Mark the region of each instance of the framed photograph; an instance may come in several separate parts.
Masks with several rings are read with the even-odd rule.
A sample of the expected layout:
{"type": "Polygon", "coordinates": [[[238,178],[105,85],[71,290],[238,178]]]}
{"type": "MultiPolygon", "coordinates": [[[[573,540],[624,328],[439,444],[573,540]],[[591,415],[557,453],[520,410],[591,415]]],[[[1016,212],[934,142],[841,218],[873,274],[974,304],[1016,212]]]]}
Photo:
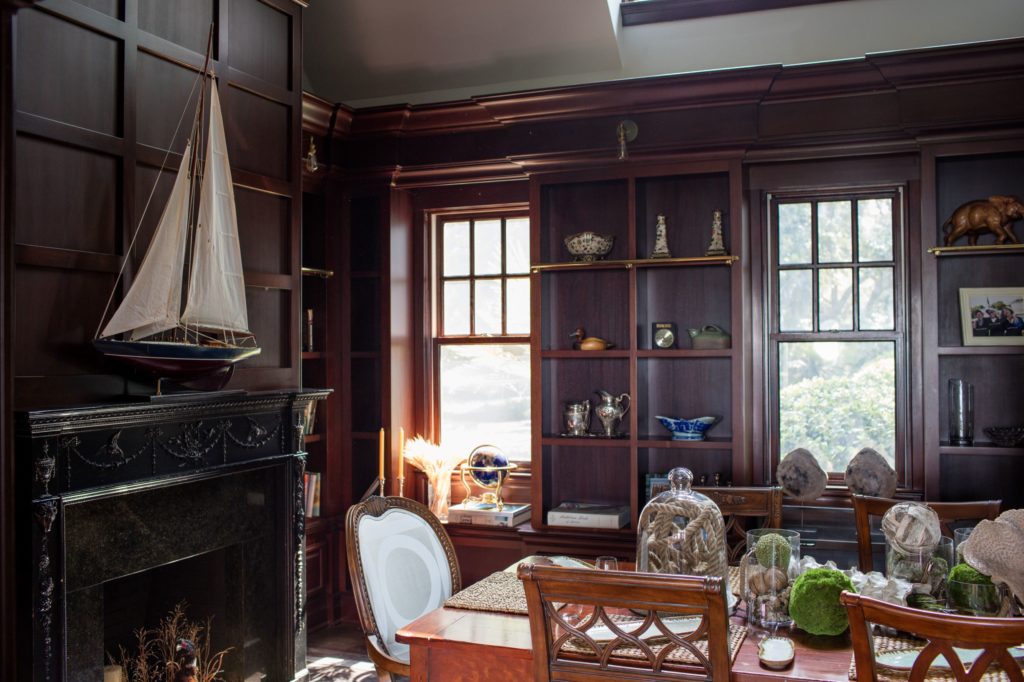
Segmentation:
{"type": "Polygon", "coordinates": [[[1024,345],[1024,287],[1012,287],[1008,288],[960,288],[960,305],[963,345],[971,346],[1024,345]]]}
{"type": "Polygon", "coordinates": [[[649,501],[655,496],[670,489],[670,483],[667,474],[646,474],[646,500],[649,501]]]}

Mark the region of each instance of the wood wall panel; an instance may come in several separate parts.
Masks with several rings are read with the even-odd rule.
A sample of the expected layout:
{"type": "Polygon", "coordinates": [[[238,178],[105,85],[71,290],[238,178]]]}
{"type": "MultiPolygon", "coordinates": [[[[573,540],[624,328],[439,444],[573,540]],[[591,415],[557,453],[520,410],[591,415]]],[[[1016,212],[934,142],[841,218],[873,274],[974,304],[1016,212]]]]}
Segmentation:
{"type": "Polygon", "coordinates": [[[292,258],[290,226],[291,212],[291,202],[290,198],[235,187],[235,197],[243,266],[246,271],[254,271],[290,275],[292,258]]]}
{"type": "Polygon", "coordinates": [[[152,190],[154,194],[115,300],[115,306],[145,252],[171,186],[192,117],[187,112],[176,140],[170,141],[194,85],[212,20],[217,21],[212,68],[217,73],[236,181],[273,192],[269,195],[236,186],[249,300],[250,325],[265,350],[259,358],[239,366],[230,388],[270,389],[298,384],[298,205],[298,159],[290,158],[299,136],[301,93],[281,86],[299,81],[300,7],[292,3],[268,0],[276,10],[254,0],[91,0],[87,3],[60,0],[20,11],[11,31],[15,53],[14,88],[21,106],[14,119],[17,212],[7,224],[7,235],[20,245],[14,252],[19,322],[15,331],[15,407],[19,409],[108,399],[124,391],[126,385],[152,391],[152,381],[108,361],[92,350],[91,341],[116,274],[152,190]],[[290,76],[272,84],[246,72],[251,69],[266,79],[274,74],[256,56],[282,57],[290,76]],[[241,57],[232,69],[217,57],[234,47],[241,57]],[[234,31],[229,30],[229,7],[238,9],[234,31]],[[174,150],[160,172],[168,145],[174,150]],[[249,34],[250,24],[264,27],[249,34]]]}
{"type": "Polygon", "coordinates": [[[210,26],[216,20],[216,0],[175,0],[171,2],[164,0],[138,0],[138,23],[140,29],[192,50],[200,54],[205,54],[210,26]]]}
{"type": "Polygon", "coordinates": [[[297,318],[292,319],[291,291],[260,288],[248,286],[246,290],[246,298],[250,328],[262,350],[260,354],[244,363],[246,369],[291,367],[291,349],[292,327],[297,327],[297,318]]]}
{"type": "Polygon", "coordinates": [[[117,246],[120,221],[120,183],[118,159],[54,142],[23,135],[18,137],[16,144],[16,189],[19,200],[16,205],[15,238],[19,243],[113,254],[117,246]]]}
{"type": "MultiPolygon", "coordinates": [[[[17,376],[53,376],[94,373],[103,358],[92,348],[91,341],[114,280],[113,274],[71,270],[28,267],[19,267],[17,274],[15,293],[15,327],[18,337],[14,358],[14,368],[17,376]]],[[[66,404],[66,399],[59,395],[52,395],[53,404],[66,404]]]]}
{"type": "Polygon", "coordinates": [[[232,35],[244,35],[249,38],[242,43],[234,44],[229,55],[229,66],[281,87],[290,88],[293,63],[291,57],[291,20],[288,15],[258,0],[232,0],[229,9],[229,30],[232,35]]]}
{"type": "Polygon", "coordinates": [[[225,128],[232,165],[255,173],[285,180],[290,179],[291,160],[290,155],[291,142],[290,127],[295,119],[291,114],[289,107],[235,87],[221,88],[220,93],[224,106],[225,128]]]}
{"type": "Polygon", "coordinates": [[[75,0],[75,2],[118,19],[123,18],[123,4],[124,0],[75,0]]]}
{"type": "Polygon", "coordinates": [[[15,105],[17,109],[92,130],[114,135],[121,134],[121,114],[119,104],[121,76],[121,47],[117,41],[41,11],[25,11],[18,15],[16,49],[18,76],[15,87],[15,105]]]}
{"type": "Polygon", "coordinates": [[[199,74],[192,70],[145,52],[139,51],[137,66],[139,76],[136,85],[136,142],[164,150],[169,148],[178,153],[183,152],[193,119],[192,115],[199,93],[197,82],[199,74]],[[174,134],[180,120],[181,124],[176,137],[174,134]],[[182,116],[192,95],[187,113],[182,116]]]}

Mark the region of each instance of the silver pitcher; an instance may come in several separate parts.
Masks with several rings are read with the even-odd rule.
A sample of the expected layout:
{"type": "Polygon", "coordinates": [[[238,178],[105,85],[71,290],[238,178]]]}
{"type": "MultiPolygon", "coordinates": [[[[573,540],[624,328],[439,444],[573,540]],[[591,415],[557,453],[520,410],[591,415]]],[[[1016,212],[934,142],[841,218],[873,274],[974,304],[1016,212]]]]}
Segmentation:
{"type": "Polygon", "coordinates": [[[618,426],[623,416],[628,412],[631,402],[630,396],[626,393],[621,394],[617,397],[603,390],[598,390],[597,393],[601,399],[594,409],[604,428],[604,436],[609,437],[616,437],[618,426]]]}
{"type": "Polygon", "coordinates": [[[591,405],[589,400],[583,400],[579,401],[565,401],[563,413],[566,427],[566,435],[573,436],[585,436],[589,434],[591,405]]]}

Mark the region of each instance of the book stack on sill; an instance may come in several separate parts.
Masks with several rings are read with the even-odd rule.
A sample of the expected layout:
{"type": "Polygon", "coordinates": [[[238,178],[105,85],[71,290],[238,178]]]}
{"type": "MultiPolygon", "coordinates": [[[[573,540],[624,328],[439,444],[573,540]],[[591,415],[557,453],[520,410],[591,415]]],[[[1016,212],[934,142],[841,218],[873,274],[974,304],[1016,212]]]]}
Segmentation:
{"type": "Polygon", "coordinates": [[[595,504],[569,501],[565,501],[548,511],[547,518],[548,525],[609,529],[618,529],[626,527],[630,519],[630,511],[628,505],[617,505],[595,504]]]}
{"type": "Polygon", "coordinates": [[[531,519],[531,505],[527,503],[516,503],[506,502],[500,512],[495,504],[479,502],[465,501],[458,504],[450,506],[448,522],[461,524],[491,526],[513,527],[531,519]]]}
{"type": "Polygon", "coordinates": [[[316,472],[305,472],[304,477],[305,503],[305,517],[320,517],[320,511],[321,474],[316,472]]]}

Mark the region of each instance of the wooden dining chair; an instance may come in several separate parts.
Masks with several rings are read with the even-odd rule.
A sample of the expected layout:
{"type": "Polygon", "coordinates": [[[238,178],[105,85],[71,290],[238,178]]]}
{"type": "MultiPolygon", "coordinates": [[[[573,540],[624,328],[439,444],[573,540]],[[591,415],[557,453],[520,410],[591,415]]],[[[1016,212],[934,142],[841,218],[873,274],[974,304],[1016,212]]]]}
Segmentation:
{"type": "MultiPolygon", "coordinates": [[[[856,525],[859,569],[865,573],[873,569],[873,561],[871,537],[871,517],[881,517],[890,508],[902,500],[859,495],[853,495],[853,506],[856,525]]],[[[957,521],[979,521],[985,519],[993,520],[1000,514],[1001,500],[987,500],[982,501],[950,502],[924,502],[938,514],[943,534],[949,537],[953,537],[953,530],[950,524],[957,521]]]]}
{"type": "Polygon", "coordinates": [[[740,487],[710,488],[702,487],[694,489],[710,497],[718,506],[723,516],[730,564],[738,564],[746,550],[746,531],[752,528],[780,528],[782,523],[782,503],[783,495],[781,487],[740,487]]]}
{"type": "Polygon", "coordinates": [[[728,682],[730,675],[728,620],[722,578],[578,569],[538,565],[520,565],[518,575],[523,580],[529,616],[533,652],[534,678],[537,682],[570,681],[574,682],[676,680],[707,680],[711,682],[728,682]],[[580,605],[586,614],[581,622],[572,622],[567,614],[580,605]],[[674,616],[692,616],[684,622],[674,616]],[[707,640],[703,649],[697,645],[701,640],[707,640]],[[562,608],[566,604],[573,605],[573,609],[562,608]]]}
{"type": "Polygon", "coordinates": [[[905,607],[843,591],[839,600],[845,605],[849,618],[854,654],[857,682],[876,682],[877,678],[873,644],[869,628],[874,624],[889,626],[922,638],[925,642],[910,671],[908,682],[923,682],[933,660],[941,653],[958,682],[977,682],[992,663],[998,663],[1012,682],[1024,682],[1020,666],[1006,649],[1024,643],[1024,619],[971,617],[939,613],[905,607]],[[954,648],[982,650],[968,669],[954,648]]]}
{"type": "Polygon", "coordinates": [[[395,640],[396,632],[411,621],[443,605],[450,596],[461,589],[461,577],[454,547],[445,529],[430,510],[420,503],[403,497],[372,497],[349,508],[345,521],[348,565],[352,582],[354,598],[368,654],[382,682],[392,682],[394,675],[410,677],[409,646],[395,640]]]}

